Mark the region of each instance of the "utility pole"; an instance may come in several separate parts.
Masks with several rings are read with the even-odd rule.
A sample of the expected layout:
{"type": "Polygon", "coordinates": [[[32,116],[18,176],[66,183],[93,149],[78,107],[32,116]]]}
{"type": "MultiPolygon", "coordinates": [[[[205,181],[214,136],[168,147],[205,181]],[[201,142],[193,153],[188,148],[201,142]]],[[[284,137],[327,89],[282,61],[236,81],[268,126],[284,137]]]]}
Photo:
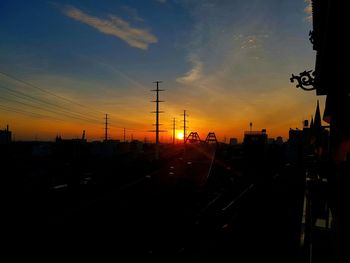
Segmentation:
{"type": "Polygon", "coordinates": [[[186,112],[186,110],[184,110],[183,117],[183,130],[184,128],[183,133],[183,141],[185,144],[186,140],[186,115],[187,117],[186,112]]]}
{"type": "Polygon", "coordinates": [[[124,140],[122,141],[126,142],[126,129],[124,127],[124,140]]]}
{"type": "Polygon", "coordinates": [[[176,124],[176,118],[173,118],[173,144],[175,144],[175,138],[176,124]]]}
{"type": "Polygon", "coordinates": [[[108,131],[107,133],[108,129],[108,114],[105,114],[105,139],[103,140],[107,141],[108,139],[108,131]]]}
{"type": "Polygon", "coordinates": [[[156,89],[152,90],[150,90],[156,92],[156,100],[151,102],[155,102],[156,104],[156,109],[153,113],[157,114],[156,115],[156,125],[155,123],[156,128],[155,133],[156,131],[156,146],[155,159],[158,160],[159,158],[159,132],[164,132],[159,130],[159,126],[161,125],[159,122],[159,113],[163,113],[163,111],[160,111],[159,108],[159,103],[165,101],[160,101],[159,98],[159,92],[165,90],[160,90],[159,87],[159,83],[162,83],[162,81],[156,81],[152,83],[156,83],[156,89]]]}

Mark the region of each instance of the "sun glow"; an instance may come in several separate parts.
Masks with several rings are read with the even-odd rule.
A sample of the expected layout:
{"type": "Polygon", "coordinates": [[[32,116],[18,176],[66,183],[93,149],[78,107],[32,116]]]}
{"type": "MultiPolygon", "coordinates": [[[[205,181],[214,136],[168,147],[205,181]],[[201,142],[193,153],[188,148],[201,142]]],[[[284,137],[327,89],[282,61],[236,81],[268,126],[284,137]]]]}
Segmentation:
{"type": "Polygon", "coordinates": [[[178,131],[177,133],[177,137],[176,135],[177,139],[182,140],[183,140],[184,137],[183,132],[178,131]]]}

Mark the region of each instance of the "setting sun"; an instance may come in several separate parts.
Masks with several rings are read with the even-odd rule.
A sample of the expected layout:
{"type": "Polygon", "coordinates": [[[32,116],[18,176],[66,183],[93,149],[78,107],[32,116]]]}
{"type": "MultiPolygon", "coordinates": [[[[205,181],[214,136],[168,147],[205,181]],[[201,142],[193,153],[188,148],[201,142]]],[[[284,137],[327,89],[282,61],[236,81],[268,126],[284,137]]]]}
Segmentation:
{"type": "Polygon", "coordinates": [[[178,131],[177,134],[177,139],[181,140],[185,139],[184,138],[183,132],[178,131]]]}

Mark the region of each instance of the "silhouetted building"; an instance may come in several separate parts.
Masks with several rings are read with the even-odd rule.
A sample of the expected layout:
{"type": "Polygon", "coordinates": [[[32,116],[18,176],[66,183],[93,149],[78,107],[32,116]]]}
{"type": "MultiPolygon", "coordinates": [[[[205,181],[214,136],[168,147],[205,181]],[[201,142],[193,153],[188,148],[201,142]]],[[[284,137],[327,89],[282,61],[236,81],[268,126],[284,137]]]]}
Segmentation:
{"type": "Polygon", "coordinates": [[[331,140],[332,154],[334,161],[338,162],[345,161],[347,152],[350,152],[350,127],[349,123],[350,111],[350,93],[348,73],[349,53],[348,43],[340,39],[348,29],[348,12],[346,8],[339,8],[336,2],[328,0],[321,1],[319,0],[312,0],[313,12],[313,29],[310,39],[316,52],[316,60],[314,85],[318,95],[327,95],[326,104],[323,119],[330,124],[331,130],[331,140]]]}
{"type": "Polygon", "coordinates": [[[325,157],[328,153],[329,134],[324,125],[323,127],[321,121],[321,116],[319,107],[319,103],[317,100],[317,104],[315,114],[315,118],[311,120],[311,121],[309,129],[305,128],[303,130],[308,131],[309,135],[309,139],[308,143],[311,149],[312,153],[313,154],[320,158],[325,157]]]}
{"type": "Polygon", "coordinates": [[[12,140],[12,133],[9,129],[9,126],[7,125],[6,129],[2,130],[0,130],[0,144],[10,144],[12,140]]]}
{"type": "Polygon", "coordinates": [[[86,139],[77,139],[79,138],[73,139],[62,139],[61,136],[57,136],[55,142],[54,153],[55,153],[57,157],[70,158],[85,158],[88,154],[89,153],[88,149],[88,145],[86,139]]]}
{"type": "Polygon", "coordinates": [[[131,152],[136,153],[142,153],[143,151],[143,142],[142,142],[138,140],[132,140],[130,144],[130,148],[131,152]]]}
{"type": "Polygon", "coordinates": [[[257,158],[264,156],[268,139],[268,136],[265,129],[264,129],[260,131],[246,131],[244,135],[243,145],[245,154],[250,157],[259,157],[257,158]]]}
{"type": "Polygon", "coordinates": [[[289,161],[294,162],[301,162],[311,157],[319,159],[326,159],[329,149],[329,134],[326,128],[326,126],[322,126],[320,114],[319,103],[317,102],[315,114],[315,118],[311,117],[310,126],[307,126],[309,122],[306,119],[304,122],[304,126],[302,130],[298,129],[290,129],[289,133],[288,148],[288,153],[289,161]]]}
{"type": "Polygon", "coordinates": [[[267,140],[267,144],[271,145],[276,144],[275,138],[268,138],[267,140]]]}
{"type": "Polygon", "coordinates": [[[98,156],[109,157],[113,156],[117,154],[122,150],[118,149],[120,144],[120,140],[104,140],[103,142],[99,141],[95,141],[91,143],[90,148],[91,153],[94,155],[98,156]]]}
{"type": "Polygon", "coordinates": [[[33,143],[32,148],[32,156],[42,157],[46,156],[50,156],[52,153],[52,142],[35,142],[37,143],[33,143]]]}
{"type": "MultiPolygon", "coordinates": [[[[335,234],[332,240],[333,244],[328,243],[329,249],[336,248],[332,258],[329,262],[350,262],[349,245],[347,239],[350,233],[349,228],[349,202],[344,200],[349,200],[349,161],[346,159],[350,151],[350,93],[348,72],[349,56],[349,50],[348,43],[342,38],[346,36],[348,29],[348,9],[340,6],[337,1],[325,0],[312,0],[312,6],[313,30],[310,34],[310,40],[316,53],[316,59],[314,77],[311,82],[316,90],[317,95],[327,95],[326,100],[323,120],[330,124],[329,149],[328,167],[329,171],[326,174],[329,180],[331,190],[330,207],[332,212],[334,229],[335,234]]],[[[322,141],[316,139],[321,132],[319,128],[320,116],[316,116],[312,128],[310,124],[311,143],[315,146],[316,153],[322,141]]],[[[315,190],[314,193],[324,196],[323,192],[315,190]]],[[[319,167],[319,175],[326,170],[319,167]]],[[[312,247],[316,247],[314,241],[312,247]]],[[[314,253],[313,258],[318,255],[314,253]]],[[[310,235],[312,239],[313,231],[310,235]]],[[[311,250],[310,255],[314,252],[311,250]]]]}
{"type": "Polygon", "coordinates": [[[280,136],[279,135],[276,139],[276,144],[280,145],[283,144],[283,138],[280,136]]]}
{"type": "Polygon", "coordinates": [[[118,153],[122,154],[129,153],[131,150],[131,146],[129,142],[122,142],[117,144],[117,149],[118,153]]]}
{"type": "Polygon", "coordinates": [[[233,145],[237,145],[238,143],[238,142],[237,138],[230,138],[230,143],[228,144],[233,145]]]}
{"type": "Polygon", "coordinates": [[[294,129],[290,129],[289,132],[289,137],[287,145],[287,158],[290,163],[300,163],[302,160],[304,155],[305,141],[306,143],[305,136],[305,130],[294,129]]]}

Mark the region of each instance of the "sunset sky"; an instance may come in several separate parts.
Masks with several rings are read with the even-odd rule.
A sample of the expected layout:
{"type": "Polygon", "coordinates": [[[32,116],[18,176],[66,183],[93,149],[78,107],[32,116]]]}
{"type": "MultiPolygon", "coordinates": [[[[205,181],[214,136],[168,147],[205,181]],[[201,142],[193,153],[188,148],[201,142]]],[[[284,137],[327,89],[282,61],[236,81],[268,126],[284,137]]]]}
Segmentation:
{"type": "Polygon", "coordinates": [[[146,131],[153,129],[155,104],[150,102],[155,97],[153,81],[162,80],[160,87],[166,90],[161,95],[163,113],[160,120],[166,132],[161,135],[161,141],[166,142],[171,139],[173,118],[177,118],[177,129],[181,130],[183,109],[187,109],[189,131],[197,131],[204,140],[207,132],[214,132],[221,141],[235,136],[241,140],[244,131],[249,129],[249,123],[253,122],[253,130],[266,129],[269,137],[283,136],[286,140],[289,128],[301,127],[302,120],[314,114],[317,98],[323,111],[324,97],[316,97],[315,91],[308,92],[295,88],[295,83],[289,83],[290,75],[314,68],[315,55],[308,37],[311,27],[309,2],[302,0],[179,0],[99,0],[51,1],[1,0],[0,5],[0,130],[9,124],[17,140],[53,140],[58,133],[64,138],[80,137],[84,129],[89,140],[100,140],[104,133],[104,114],[109,113],[110,139],[122,139],[124,127],[128,137],[153,140],[155,135],[146,131]]]}

